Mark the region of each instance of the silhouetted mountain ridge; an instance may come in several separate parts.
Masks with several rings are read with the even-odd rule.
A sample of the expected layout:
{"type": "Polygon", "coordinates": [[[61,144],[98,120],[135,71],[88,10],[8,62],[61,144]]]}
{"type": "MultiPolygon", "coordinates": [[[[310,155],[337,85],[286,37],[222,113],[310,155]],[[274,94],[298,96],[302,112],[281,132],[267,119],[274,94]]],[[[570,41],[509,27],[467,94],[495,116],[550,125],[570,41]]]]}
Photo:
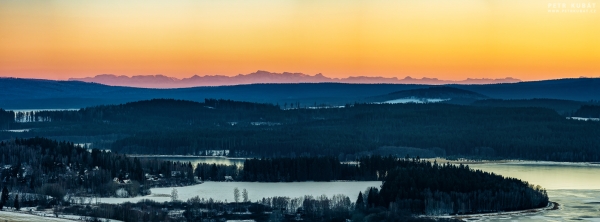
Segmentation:
{"type": "Polygon", "coordinates": [[[99,83],[114,86],[126,86],[146,88],[182,88],[202,86],[215,86],[269,83],[325,83],[329,82],[344,83],[357,83],[361,84],[368,83],[414,84],[426,84],[430,85],[453,84],[478,84],[509,83],[520,82],[520,80],[509,77],[501,79],[489,79],[485,78],[479,79],[474,79],[470,78],[462,81],[440,80],[436,78],[425,78],[417,79],[409,76],[402,79],[395,78],[359,76],[343,78],[329,78],[320,73],[313,75],[309,75],[301,73],[293,73],[287,72],[279,73],[275,73],[259,70],[249,74],[239,74],[235,76],[213,75],[209,75],[201,76],[195,75],[189,78],[180,79],[161,75],[139,75],[130,77],[122,75],[118,76],[110,74],[104,74],[93,77],[79,78],[70,78],[69,81],[78,81],[99,83]]]}

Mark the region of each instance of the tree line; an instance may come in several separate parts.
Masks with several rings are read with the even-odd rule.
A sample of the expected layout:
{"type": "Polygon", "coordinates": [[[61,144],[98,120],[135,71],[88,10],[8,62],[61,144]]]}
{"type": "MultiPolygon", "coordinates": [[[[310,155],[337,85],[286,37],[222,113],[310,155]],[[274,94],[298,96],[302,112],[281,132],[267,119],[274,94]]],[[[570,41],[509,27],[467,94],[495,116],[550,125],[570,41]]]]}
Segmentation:
{"type": "Polygon", "coordinates": [[[576,111],[576,112],[572,115],[577,117],[592,118],[600,118],[600,106],[596,105],[584,105],[576,111]]]}
{"type": "Polygon", "coordinates": [[[1,108],[0,109],[0,129],[9,129],[11,123],[14,123],[15,119],[15,113],[12,111],[8,111],[1,108]]]}
{"type": "Polygon", "coordinates": [[[404,165],[407,160],[398,158],[391,156],[382,156],[374,155],[372,156],[364,156],[351,163],[341,163],[337,157],[302,157],[290,158],[286,157],[274,158],[259,158],[246,159],[243,165],[232,165],[200,163],[196,165],[195,171],[195,175],[204,180],[221,181],[225,180],[225,176],[229,176],[236,181],[259,182],[292,182],[315,181],[334,181],[338,180],[365,181],[382,181],[387,174],[388,170],[404,165]]]}

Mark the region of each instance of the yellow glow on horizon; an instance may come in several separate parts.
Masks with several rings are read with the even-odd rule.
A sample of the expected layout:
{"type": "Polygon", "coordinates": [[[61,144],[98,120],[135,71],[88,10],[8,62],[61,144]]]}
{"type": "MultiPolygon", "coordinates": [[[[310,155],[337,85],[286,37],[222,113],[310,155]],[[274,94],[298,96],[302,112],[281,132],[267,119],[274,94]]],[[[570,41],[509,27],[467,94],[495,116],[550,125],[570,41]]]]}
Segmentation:
{"type": "Polygon", "coordinates": [[[161,74],[181,78],[195,75],[235,75],[258,70],[300,72],[311,74],[321,73],[330,77],[364,76],[405,77],[431,77],[454,80],[469,78],[498,78],[511,77],[527,80],[588,76],[600,76],[600,16],[598,0],[584,1],[559,1],[570,9],[571,3],[588,3],[595,6],[582,13],[548,12],[553,2],[537,0],[484,0],[478,1],[456,0],[392,1],[386,0],[364,1],[272,1],[268,0],[194,1],[23,1],[10,0],[0,2],[0,76],[59,79],[90,76],[105,73],[121,75],[138,75],[161,74]]]}

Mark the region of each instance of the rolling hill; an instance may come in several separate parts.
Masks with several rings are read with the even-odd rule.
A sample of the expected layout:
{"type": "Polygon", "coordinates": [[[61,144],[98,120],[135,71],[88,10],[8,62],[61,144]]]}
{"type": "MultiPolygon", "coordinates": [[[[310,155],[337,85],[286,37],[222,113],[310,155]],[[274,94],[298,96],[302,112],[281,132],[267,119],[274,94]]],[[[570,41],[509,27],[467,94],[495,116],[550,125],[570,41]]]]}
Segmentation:
{"type": "MultiPolygon", "coordinates": [[[[206,98],[219,98],[262,103],[298,103],[302,106],[311,106],[315,104],[340,105],[357,102],[369,102],[370,98],[389,94],[394,92],[407,91],[402,93],[418,93],[422,91],[408,91],[406,90],[428,89],[431,85],[395,84],[361,84],[327,83],[273,84],[258,84],[227,86],[182,88],[176,89],[153,89],[113,86],[75,81],[59,81],[34,79],[0,78],[0,107],[5,109],[74,108],[105,104],[114,104],[156,98],[170,98],[197,101],[202,101],[206,98]]],[[[478,98],[484,96],[495,99],[527,99],[542,98],[581,101],[600,100],[600,78],[581,78],[579,79],[565,79],[505,84],[475,85],[448,85],[443,89],[452,88],[470,91],[472,93],[453,91],[454,93],[478,98]]],[[[424,92],[433,94],[436,90],[425,90],[424,92]]],[[[446,89],[446,94],[453,94],[446,89]]]]}

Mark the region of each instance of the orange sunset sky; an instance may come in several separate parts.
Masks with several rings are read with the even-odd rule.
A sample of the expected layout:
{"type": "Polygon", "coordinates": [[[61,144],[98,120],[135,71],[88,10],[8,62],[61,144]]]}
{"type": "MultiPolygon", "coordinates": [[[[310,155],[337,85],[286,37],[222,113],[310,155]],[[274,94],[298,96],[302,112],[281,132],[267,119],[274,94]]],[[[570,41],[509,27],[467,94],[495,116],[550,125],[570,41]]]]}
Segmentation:
{"type": "Polygon", "coordinates": [[[163,1],[143,0],[62,1],[44,0],[32,1],[16,0],[2,0],[0,4],[0,76],[31,78],[59,79],[94,76],[100,74],[131,75],[147,75],[160,74],[181,78],[197,75],[237,75],[262,70],[274,72],[299,72],[310,74],[322,73],[329,77],[366,76],[400,77],[411,76],[415,78],[430,77],[451,80],[470,78],[497,78],[512,77],[524,80],[548,79],[587,76],[600,77],[600,0],[583,1],[497,0],[422,0],[416,1],[394,0],[300,0],[296,1],[278,0],[163,1]]]}

